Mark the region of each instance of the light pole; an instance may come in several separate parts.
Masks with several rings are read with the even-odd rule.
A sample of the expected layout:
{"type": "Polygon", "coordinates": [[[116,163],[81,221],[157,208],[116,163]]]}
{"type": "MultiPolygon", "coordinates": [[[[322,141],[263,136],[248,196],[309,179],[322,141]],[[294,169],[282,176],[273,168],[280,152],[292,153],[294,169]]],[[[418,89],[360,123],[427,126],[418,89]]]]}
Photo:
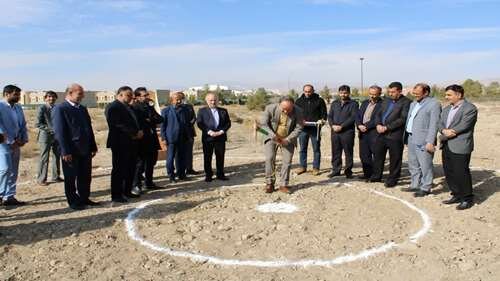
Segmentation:
{"type": "Polygon", "coordinates": [[[364,86],[363,71],[363,65],[364,59],[362,56],[360,59],[361,81],[361,95],[363,95],[364,91],[364,86]]]}

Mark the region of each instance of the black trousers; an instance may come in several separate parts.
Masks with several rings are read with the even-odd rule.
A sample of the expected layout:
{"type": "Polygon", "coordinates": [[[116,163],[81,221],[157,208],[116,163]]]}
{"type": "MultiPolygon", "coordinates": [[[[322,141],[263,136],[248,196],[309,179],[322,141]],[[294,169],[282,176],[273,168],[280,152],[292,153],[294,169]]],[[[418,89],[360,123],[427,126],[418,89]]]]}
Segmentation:
{"type": "Polygon", "coordinates": [[[369,178],[372,176],[373,172],[374,159],[375,145],[377,135],[370,133],[361,133],[359,139],[359,153],[364,177],[369,178]]]}
{"type": "Polygon", "coordinates": [[[354,130],[350,130],[342,133],[332,133],[331,136],[332,164],[332,173],[340,173],[342,166],[342,152],[344,152],[346,164],[345,165],[344,174],[348,175],[352,174],[353,160],[354,136],[355,138],[354,130]]]}
{"type": "Polygon", "coordinates": [[[144,185],[147,187],[153,185],[153,180],[154,168],[157,162],[158,156],[158,151],[155,149],[150,149],[152,150],[141,151],[138,155],[134,179],[133,182],[133,186],[142,187],[142,176],[144,173],[144,185]]]}
{"type": "Polygon", "coordinates": [[[193,154],[194,138],[190,138],[188,141],[187,145],[186,154],[185,166],[187,171],[193,170],[193,154]]]}
{"type": "Polygon", "coordinates": [[[62,165],[64,177],[65,194],[69,205],[73,206],[85,204],[88,199],[90,195],[91,175],[92,159],[91,155],[87,155],[83,156],[72,155],[73,158],[71,162],[62,161],[62,165]]]}
{"type": "Polygon", "coordinates": [[[212,177],[213,173],[212,168],[212,157],[215,151],[216,165],[216,177],[224,177],[224,165],[225,145],[226,145],[225,141],[213,141],[211,142],[203,142],[204,165],[204,169],[206,177],[212,177]]]}
{"type": "Polygon", "coordinates": [[[444,169],[445,178],[452,195],[459,198],[463,201],[473,201],[473,194],[472,181],[471,174],[469,166],[471,157],[471,154],[458,154],[451,152],[446,144],[444,144],[442,152],[443,169],[444,169]]]}
{"type": "Polygon", "coordinates": [[[393,184],[397,184],[401,173],[402,163],[402,159],[404,146],[403,139],[390,139],[383,136],[379,136],[375,143],[374,162],[372,178],[378,180],[382,178],[385,160],[387,151],[389,151],[389,174],[386,180],[386,183],[393,184]]]}
{"type": "Polygon", "coordinates": [[[111,183],[111,195],[112,199],[119,199],[125,196],[130,194],[132,189],[132,185],[135,174],[137,159],[137,147],[127,146],[121,147],[111,148],[112,152],[112,160],[111,183]]]}

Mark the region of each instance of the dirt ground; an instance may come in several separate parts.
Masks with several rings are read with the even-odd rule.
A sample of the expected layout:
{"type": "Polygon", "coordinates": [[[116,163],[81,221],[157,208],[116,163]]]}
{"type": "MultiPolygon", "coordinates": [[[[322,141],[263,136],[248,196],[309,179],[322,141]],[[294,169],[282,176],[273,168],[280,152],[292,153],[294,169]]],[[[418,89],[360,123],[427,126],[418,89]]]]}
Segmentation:
{"type": "MultiPolygon", "coordinates": [[[[315,177],[310,174],[292,175],[293,194],[274,193],[270,195],[263,193],[264,164],[261,144],[252,137],[250,125],[253,114],[241,107],[229,107],[232,117],[238,120],[230,131],[226,162],[228,182],[215,181],[207,185],[201,175],[184,182],[169,184],[166,179],[164,161],[159,163],[155,172],[156,182],[165,188],[144,194],[141,198],[125,205],[111,207],[109,190],[111,153],[101,146],[93,165],[92,199],[101,202],[100,206],[74,213],[67,208],[62,183],[41,187],[34,184],[37,161],[36,157],[22,159],[17,198],[29,202],[26,206],[0,211],[0,280],[303,280],[500,280],[500,222],[499,163],[496,159],[500,156],[500,103],[479,103],[479,121],[476,128],[476,149],[472,155],[473,177],[477,204],[472,209],[457,212],[454,207],[441,204],[449,195],[444,181],[439,152],[435,157],[436,185],[431,196],[417,199],[399,189],[408,185],[409,177],[405,167],[400,187],[386,190],[382,184],[339,178],[330,181],[326,176],[330,167],[330,150],[329,131],[323,130],[322,151],[322,175],[315,177]],[[212,259],[198,260],[170,255],[164,250],[212,257],[227,261],[276,261],[331,260],[389,244],[397,245],[367,258],[329,266],[306,266],[260,267],[253,265],[215,265],[212,259]],[[293,213],[262,213],[255,210],[258,205],[273,202],[291,203],[299,209],[293,213]],[[414,244],[409,238],[423,227],[422,215],[401,202],[397,198],[405,200],[430,216],[431,229],[414,244]],[[137,237],[157,246],[156,251],[132,239],[127,232],[127,223],[133,222],[137,237]],[[135,219],[127,221],[127,216],[137,207],[152,200],[158,200],[134,213],[135,219]],[[373,191],[379,191],[396,199],[381,196],[373,191]]],[[[101,110],[92,111],[99,142],[105,139],[105,128],[102,124],[101,110]]],[[[195,154],[195,169],[202,171],[202,157],[198,142],[195,154]]],[[[24,153],[26,157],[37,153],[34,137],[24,153]]],[[[355,149],[355,175],[360,173],[359,157],[355,149]]],[[[299,162],[296,152],[294,164],[299,162]]]]}

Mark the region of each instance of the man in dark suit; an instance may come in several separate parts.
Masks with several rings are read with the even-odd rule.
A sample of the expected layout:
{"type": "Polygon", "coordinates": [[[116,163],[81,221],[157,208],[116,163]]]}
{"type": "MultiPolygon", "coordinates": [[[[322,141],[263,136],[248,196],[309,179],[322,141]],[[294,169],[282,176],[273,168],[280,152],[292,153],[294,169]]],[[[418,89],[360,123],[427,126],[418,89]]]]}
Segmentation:
{"type": "Polygon", "coordinates": [[[47,91],[44,97],[46,104],[40,106],[37,111],[37,119],[36,126],[39,130],[37,139],[40,149],[40,160],[37,181],[39,185],[46,186],[48,185],[47,180],[48,174],[49,154],[52,154],[52,182],[59,182],[63,181],[60,177],[60,157],[58,145],[54,137],[54,132],[52,124],[51,112],[55,105],[55,103],[58,97],[56,92],[51,91],[47,91]]]}
{"type": "Polygon", "coordinates": [[[193,137],[189,124],[189,109],[182,104],[182,96],[178,93],[173,93],[171,96],[171,105],[162,110],[161,114],[164,120],[161,127],[161,136],[162,140],[167,146],[167,173],[171,182],[176,182],[176,177],[180,180],[186,180],[186,167],[185,160],[186,150],[188,149],[189,139],[193,137]]]}
{"type": "Polygon", "coordinates": [[[363,174],[359,179],[368,180],[371,178],[373,171],[373,163],[375,147],[375,144],[378,134],[376,130],[375,116],[379,113],[382,104],[382,100],[380,97],[382,89],[378,85],[374,85],[369,88],[369,94],[370,98],[362,102],[356,118],[356,124],[358,129],[359,143],[359,153],[362,165],[363,174]]]}
{"type": "Polygon", "coordinates": [[[332,166],[332,171],[328,176],[329,178],[340,176],[340,171],[342,167],[342,150],[344,153],[346,162],[344,172],[346,178],[352,178],[353,154],[355,131],[355,122],[358,109],[358,103],[355,101],[350,99],[350,87],[346,85],[339,86],[339,99],[332,102],[328,116],[328,121],[331,127],[332,166]]]}
{"type": "Polygon", "coordinates": [[[227,139],[227,131],[231,128],[231,123],[229,115],[226,109],[218,107],[218,100],[216,94],[210,93],[206,97],[207,106],[199,109],[197,116],[197,124],[202,133],[202,138],[204,161],[205,181],[208,182],[212,181],[213,172],[211,163],[213,155],[215,151],[216,163],[216,178],[220,180],[228,180],[224,173],[224,164],[225,146],[227,139]]]}
{"type": "Polygon", "coordinates": [[[134,91],[135,101],[133,108],[139,123],[139,125],[144,134],[143,138],[139,142],[138,159],[134,179],[133,186],[139,188],[139,194],[142,187],[142,176],[144,173],[144,186],[148,189],[155,189],[159,188],[153,181],[154,165],[155,167],[158,157],[158,152],[160,146],[156,130],[157,125],[162,123],[163,119],[160,114],[158,114],[153,106],[149,104],[151,101],[149,93],[145,87],[139,87],[134,91]]]}
{"type": "Polygon", "coordinates": [[[451,103],[443,109],[438,126],[438,131],[441,133],[440,138],[442,153],[442,158],[446,181],[451,192],[452,197],[442,203],[449,204],[459,203],[456,208],[459,210],[467,209],[473,206],[473,194],[471,174],[469,166],[472,152],[474,148],[474,140],[473,136],[478,112],[476,106],[464,99],[464,87],[457,85],[451,85],[446,88],[446,99],[451,103]]]}
{"type": "Polygon", "coordinates": [[[133,92],[131,88],[127,86],[123,86],[118,89],[116,95],[116,99],[106,107],[105,114],[109,129],[107,143],[107,148],[111,148],[112,154],[111,191],[111,196],[112,202],[121,203],[126,203],[129,198],[136,198],[140,196],[131,193],[133,180],[137,161],[138,141],[143,138],[143,131],[140,129],[138,120],[129,104],[133,98],[133,92]]]}
{"type": "Polygon", "coordinates": [[[390,164],[389,167],[389,174],[385,182],[385,187],[390,188],[396,186],[400,176],[402,164],[402,158],[404,146],[404,132],[410,104],[411,100],[402,95],[402,84],[399,82],[392,82],[388,87],[388,96],[382,104],[382,108],[376,116],[376,129],[379,135],[376,141],[373,173],[370,179],[371,182],[380,182],[382,177],[387,150],[389,151],[390,164]]]}
{"type": "Polygon", "coordinates": [[[195,124],[196,122],[196,116],[193,105],[188,103],[187,103],[184,92],[178,92],[181,96],[183,103],[184,106],[188,109],[189,115],[188,119],[189,121],[189,128],[192,132],[188,141],[189,142],[186,151],[186,174],[195,175],[199,174],[199,172],[198,172],[193,169],[193,152],[194,140],[196,136],[195,124]]]}
{"type": "Polygon", "coordinates": [[[56,105],[52,112],[52,121],[55,138],[59,144],[60,152],[62,156],[62,165],[64,177],[66,198],[70,208],[76,210],[84,210],[86,206],[99,204],[89,199],[90,191],[92,167],[92,158],[97,154],[97,147],[91,123],[91,119],[86,108],[80,104],[84,96],[84,91],[83,87],[77,84],[71,84],[66,90],[66,100],[60,104],[56,105]]]}

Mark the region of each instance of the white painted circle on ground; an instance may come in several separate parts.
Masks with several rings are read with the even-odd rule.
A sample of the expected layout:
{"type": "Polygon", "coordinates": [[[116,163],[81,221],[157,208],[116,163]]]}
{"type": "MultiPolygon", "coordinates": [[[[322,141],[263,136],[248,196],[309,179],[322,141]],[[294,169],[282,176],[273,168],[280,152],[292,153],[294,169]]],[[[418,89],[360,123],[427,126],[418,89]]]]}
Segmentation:
{"type": "MultiPolygon", "coordinates": [[[[250,260],[230,259],[173,249],[166,246],[158,245],[148,241],[137,232],[135,220],[142,210],[155,203],[162,201],[164,199],[158,199],[143,203],[128,213],[125,223],[126,229],[129,237],[144,246],[152,250],[176,257],[188,258],[194,261],[203,262],[226,266],[240,266],[263,267],[306,267],[315,266],[328,267],[364,259],[386,252],[400,245],[392,241],[372,248],[363,250],[357,253],[353,253],[329,259],[313,259],[291,260],[286,259],[270,260],[250,260]]],[[[406,200],[371,189],[363,188],[358,189],[367,191],[382,197],[394,200],[401,203],[405,206],[419,214],[422,221],[422,227],[415,233],[407,237],[410,242],[415,243],[426,234],[430,231],[431,221],[427,213],[406,200]]],[[[248,187],[249,184],[231,186],[231,188],[248,187]]],[[[197,190],[193,192],[184,192],[182,194],[200,192],[207,190],[197,190]]],[[[337,184],[352,188],[353,184],[337,184]]],[[[320,184],[323,186],[328,184],[320,184]]]]}
{"type": "Polygon", "coordinates": [[[256,207],[256,210],[263,213],[293,213],[297,211],[298,207],[292,204],[280,202],[278,203],[268,203],[260,205],[256,207]]]}

